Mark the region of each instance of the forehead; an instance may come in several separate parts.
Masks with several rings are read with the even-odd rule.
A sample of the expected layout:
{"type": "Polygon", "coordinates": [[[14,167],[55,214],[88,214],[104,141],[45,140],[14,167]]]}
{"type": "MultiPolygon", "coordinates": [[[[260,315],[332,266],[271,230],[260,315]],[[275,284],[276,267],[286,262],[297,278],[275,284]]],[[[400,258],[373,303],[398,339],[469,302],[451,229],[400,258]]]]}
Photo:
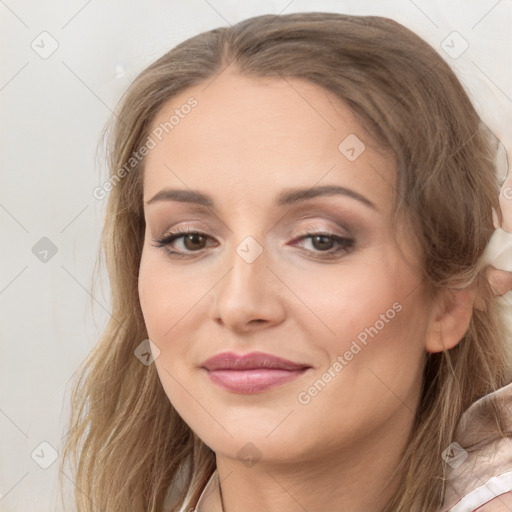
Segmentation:
{"type": "Polygon", "coordinates": [[[393,155],[377,147],[349,108],[331,93],[319,86],[300,79],[253,78],[226,71],[212,81],[189,88],[171,99],[160,109],[151,126],[151,132],[156,144],[146,158],[144,177],[144,195],[145,201],[164,187],[208,190],[209,194],[224,199],[238,198],[263,204],[285,188],[332,184],[349,187],[366,196],[372,196],[372,203],[388,204],[393,191],[395,164],[393,155]]]}

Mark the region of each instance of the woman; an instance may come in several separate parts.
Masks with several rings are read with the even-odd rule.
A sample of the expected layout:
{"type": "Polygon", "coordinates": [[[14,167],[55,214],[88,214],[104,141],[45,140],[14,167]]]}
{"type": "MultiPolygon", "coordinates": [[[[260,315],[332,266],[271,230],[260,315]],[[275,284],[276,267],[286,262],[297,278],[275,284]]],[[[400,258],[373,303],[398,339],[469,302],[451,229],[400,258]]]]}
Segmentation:
{"type": "Polygon", "coordinates": [[[207,31],[180,44],[138,75],[116,113],[111,133],[109,199],[103,240],[112,287],[112,318],[74,388],[72,426],[64,456],[74,455],[77,510],[189,511],[385,511],[508,510],[511,495],[506,473],[512,469],[510,403],[512,371],[501,295],[512,289],[510,253],[503,271],[489,266],[490,239],[502,253],[510,243],[510,182],[499,192],[493,142],[454,73],[429,45],[392,19],[323,13],[252,17],[232,27],[207,31]],[[501,478],[490,495],[480,492],[491,478],[501,478]]]}

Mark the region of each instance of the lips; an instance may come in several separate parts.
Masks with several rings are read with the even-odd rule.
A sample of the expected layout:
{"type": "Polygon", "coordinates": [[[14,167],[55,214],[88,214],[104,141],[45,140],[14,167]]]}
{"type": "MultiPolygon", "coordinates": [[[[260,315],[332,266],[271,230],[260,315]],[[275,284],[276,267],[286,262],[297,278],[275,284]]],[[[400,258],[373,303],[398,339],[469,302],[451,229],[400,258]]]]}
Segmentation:
{"type": "Polygon", "coordinates": [[[254,352],[243,355],[239,355],[229,352],[225,352],[208,359],[200,365],[206,370],[211,381],[229,391],[237,393],[256,393],[271,389],[290,381],[304,374],[312,366],[295,362],[261,352],[254,352]]]}
{"type": "Polygon", "coordinates": [[[224,352],[210,358],[200,365],[208,370],[247,370],[263,368],[268,369],[297,370],[306,368],[311,366],[305,364],[297,363],[272,355],[260,352],[254,352],[243,355],[239,355],[229,352],[224,352]]]}

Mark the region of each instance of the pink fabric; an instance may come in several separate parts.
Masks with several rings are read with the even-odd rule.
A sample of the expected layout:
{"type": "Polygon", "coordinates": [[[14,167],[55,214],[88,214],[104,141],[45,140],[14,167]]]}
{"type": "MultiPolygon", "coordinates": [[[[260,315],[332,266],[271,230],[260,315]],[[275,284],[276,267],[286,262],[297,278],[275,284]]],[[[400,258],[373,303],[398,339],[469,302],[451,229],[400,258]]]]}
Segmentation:
{"type": "Polygon", "coordinates": [[[473,404],[463,415],[456,430],[451,449],[442,453],[445,461],[447,486],[444,503],[440,512],[447,512],[453,509],[454,512],[464,512],[476,510],[496,496],[505,494],[512,490],[512,441],[510,437],[499,437],[489,412],[493,403],[502,410],[506,420],[504,427],[505,432],[512,433],[512,383],[486,396],[473,404]],[[468,508],[470,502],[475,508],[468,508]],[[467,503],[466,508],[461,505],[467,503]]]}

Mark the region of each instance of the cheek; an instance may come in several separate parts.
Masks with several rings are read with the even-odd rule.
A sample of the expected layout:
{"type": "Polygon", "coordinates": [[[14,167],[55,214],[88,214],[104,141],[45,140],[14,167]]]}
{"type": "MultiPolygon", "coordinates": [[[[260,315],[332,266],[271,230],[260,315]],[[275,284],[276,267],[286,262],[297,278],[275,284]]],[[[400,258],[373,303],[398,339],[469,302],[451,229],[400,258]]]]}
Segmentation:
{"type": "MultiPolygon", "coordinates": [[[[395,414],[409,416],[415,410],[421,386],[425,353],[422,342],[422,328],[421,312],[411,297],[397,297],[393,295],[382,295],[379,300],[367,301],[346,303],[346,310],[339,314],[337,322],[332,324],[337,336],[324,336],[318,341],[324,351],[327,363],[321,367],[315,375],[302,385],[295,397],[300,406],[298,411],[307,423],[309,418],[330,418],[325,435],[335,440],[342,434],[348,439],[363,436],[395,414]]],[[[300,425],[296,425],[297,429],[296,435],[300,435],[300,425]]]]}
{"type": "Polygon", "coordinates": [[[170,269],[167,261],[163,258],[153,254],[147,254],[143,252],[139,274],[139,282],[138,286],[140,303],[148,333],[156,340],[170,339],[175,331],[181,327],[180,322],[186,319],[187,314],[194,308],[198,306],[207,289],[206,283],[200,279],[191,278],[190,273],[182,272],[177,269],[170,269]]]}
{"type": "Polygon", "coordinates": [[[290,302],[297,296],[300,300],[295,307],[293,320],[299,322],[302,328],[311,334],[311,341],[319,338],[324,340],[321,344],[331,353],[347,350],[352,340],[356,339],[363,344],[374,339],[379,339],[381,344],[388,343],[399,343],[402,337],[409,337],[409,323],[418,321],[418,311],[415,307],[414,289],[419,285],[416,274],[404,272],[394,255],[375,250],[375,254],[367,255],[363,262],[353,258],[350,264],[341,263],[339,267],[323,268],[319,267],[316,272],[296,271],[286,276],[286,280],[293,292],[290,302]]]}
{"type": "Polygon", "coordinates": [[[198,300],[201,295],[196,283],[183,280],[179,273],[167,271],[161,259],[143,252],[139,273],[139,298],[149,339],[157,346],[160,352],[154,363],[164,390],[174,407],[183,418],[188,422],[190,411],[190,393],[195,394],[194,382],[189,379],[187,366],[183,364],[188,354],[190,345],[187,341],[187,336],[190,332],[189,325],[187,329],[187,313],[198,300]],[[182,384],[186,383],[186,391],[182,384]]]}
{"type": "Polygon", "coordinates": [[[413,272],[407,273],[400,264],[384,265],[382,259],[371,262],[367,260],[364,268],[352,268],[350,273],[325,283],[324,293],[315,292],[308,294],[311,300],[310,305],[328,328],[322,330],[322,335],[315,338],[314,324],[318,330],[319,321],[307,323],[302,319],[302,327],[323,351],[327,362],[319,371],[321,381],[317,387],[322,388],[322,382],[328,383],[331,392],[316,400],[318,407],[323,400],[327,405],[330,399],[344,403],[343,410],[354,410],[354,402],[367,404],[371,408],[379,409],[390,401],[396,401],[396,395],[409,400],[413,408],[413,398],[421,379],[425,352],[424,345],[426,329],[426,308],[419,295],[420,289],[417,275],[413,272]],[[328,285],[329,293],[325,293],[328,285]]]}
{"type": "MultiPolygon", "coordinates": [[[[161,334],[156,335],[165,329],[164,323],[166,318],[163,312],[168,309],[169,304],[167,302],[172,294],[165,294],[165,287],[161,281],[162,277],[160,274],[157,262],[146,256],[143,250],[139,272],[138,287],[141,308],[150,339],[160,339],[161,334]]],[[[168,324],[167,328],[171,327],[168,324]]]]}

